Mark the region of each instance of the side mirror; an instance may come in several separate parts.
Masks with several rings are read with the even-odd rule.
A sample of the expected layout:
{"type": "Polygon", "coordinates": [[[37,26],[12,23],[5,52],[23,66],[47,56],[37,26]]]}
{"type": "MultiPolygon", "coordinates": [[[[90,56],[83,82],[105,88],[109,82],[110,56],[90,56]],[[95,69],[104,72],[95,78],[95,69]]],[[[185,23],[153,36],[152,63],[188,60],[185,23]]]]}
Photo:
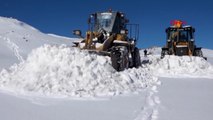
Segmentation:
{"type": "Polygon", "coordinates": [[[81,36],[81,30],[73,30],[73,35],[81,36]]]}

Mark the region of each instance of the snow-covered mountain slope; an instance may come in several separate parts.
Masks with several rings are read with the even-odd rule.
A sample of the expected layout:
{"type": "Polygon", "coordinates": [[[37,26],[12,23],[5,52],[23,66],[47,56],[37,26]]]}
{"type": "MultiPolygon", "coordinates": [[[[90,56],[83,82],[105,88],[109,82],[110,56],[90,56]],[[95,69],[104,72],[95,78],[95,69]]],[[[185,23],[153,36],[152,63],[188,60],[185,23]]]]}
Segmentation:
{"type": "Polygon", "coordinates": [[[203,55],[211,59],[213,58],[213,50],[207,49],[202,49],[203,53],[203,55]]]}
{"type": "Polygon", "coordinates": [[[69,45],[73,44],[71,43],[73,39],[58,36],[48,35],[43,33],[31,26],[23,22],[10,18],[0,17],[0,42],[1,40],[0,47],[0,57],[1,55],[0,64],[0,68],[7,67],[8,67],[14,63],[18,63],[24,59],[26,59],[27,55],[31,52],[31,50],[45,44],[61,44],[63,43],[69,45]]]}

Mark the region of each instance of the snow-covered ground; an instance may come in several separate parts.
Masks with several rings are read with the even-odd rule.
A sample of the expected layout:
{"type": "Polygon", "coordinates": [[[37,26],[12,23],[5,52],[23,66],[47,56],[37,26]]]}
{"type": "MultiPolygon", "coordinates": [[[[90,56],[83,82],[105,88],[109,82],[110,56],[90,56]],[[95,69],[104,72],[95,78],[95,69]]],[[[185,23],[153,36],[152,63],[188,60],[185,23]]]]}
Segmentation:
{"type": "Polygon", "coordinates": [[[212,120],[213,95],[211,91],[213,90],[213,50],[203,49],[204,54],[208,59],[208,61],[197,57],[186,57],[167,56],[163,59],[160,59],[160,53],[161,49],[158,47],[148,48],[148,57],[143,57],[143,50],[140,51],[142,60],[149,62],[137,69],[129,69],[122,72],[116,72],[112,67],[108,57],[100,56],[93,54],[89,54],[85,51],[81,51],[75,48],[71,48],[73,39],[52,34],[45,34],[27,24],[14,19],[8,18],[0,17],[0,32],[0,90],[0,115],[2,120],[60,120],[130,120],[198,120],[203,119],[208,120],[212,120]]]}
{"type": "Polygon", "coordinates": [[[173,79],[169,78],[160,78],[160,80],[163,84],[159,87],[159,91],[158,96],[160,96],[161,104],[158,110],[159,110],[159,120],[212,120],[213,109],[212,111],[213,104],[212,102],[213,100],[213,78],[209,79],[201,78],[177,78],[173,79]]]}

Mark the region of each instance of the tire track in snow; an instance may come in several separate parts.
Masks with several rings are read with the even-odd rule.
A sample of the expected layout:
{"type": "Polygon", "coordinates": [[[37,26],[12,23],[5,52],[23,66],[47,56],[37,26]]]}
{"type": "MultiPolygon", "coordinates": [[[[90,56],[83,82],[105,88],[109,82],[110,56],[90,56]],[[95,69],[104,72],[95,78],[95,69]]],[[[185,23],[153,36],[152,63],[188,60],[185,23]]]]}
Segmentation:
{"type": "Polygon", "coordinates": [[[13,52],[14,54],[20,62],[23,62],[24,60],[22,56],[20,55],[19,50],[19,46],[17,45],[9,39],[10,38],[0,36],[1,39],[2,37],[4,41],[5,40],[7,42],[8,46],[13,52]]]}
{"type": "Polygon", "coordinates": [[[145,106],[142,106],[140,111],[139,112],[139,113],[135,119],[133,120],[156,120],[158,119],[158,115],[159,113],[158,108],[161,102],[160,99],[157,94],[158,93],[157,86],[162,84],[161,83],[159,80],[156,84],[157,85],[152,86],[152,87],[147,89],[146,101],[145,106]]]}

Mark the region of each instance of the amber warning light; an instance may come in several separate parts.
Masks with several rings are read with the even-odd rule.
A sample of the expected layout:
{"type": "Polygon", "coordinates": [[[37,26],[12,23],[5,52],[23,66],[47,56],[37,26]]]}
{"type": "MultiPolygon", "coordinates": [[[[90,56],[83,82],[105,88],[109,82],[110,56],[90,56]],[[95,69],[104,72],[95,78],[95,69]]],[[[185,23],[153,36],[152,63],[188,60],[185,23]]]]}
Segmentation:
{"type": "Polygon", "coordinates": [[[186,24],[186,22],[179,20],[173,20],[171,21],[171,25],[172,25],[176,27],[183,27],[181,26],[186,24]]]}

